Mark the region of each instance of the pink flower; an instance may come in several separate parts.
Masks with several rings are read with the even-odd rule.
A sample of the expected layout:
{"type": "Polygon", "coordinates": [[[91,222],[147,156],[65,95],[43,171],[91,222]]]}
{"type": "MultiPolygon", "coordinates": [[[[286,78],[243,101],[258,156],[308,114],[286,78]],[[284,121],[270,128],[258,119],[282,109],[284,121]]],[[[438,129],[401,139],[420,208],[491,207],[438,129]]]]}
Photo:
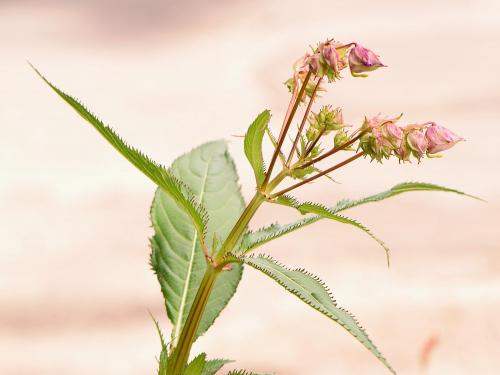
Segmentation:
{"type": "Polygon", "coordinates": [[[408,161],[410,154],[417,158],[420,162],[421,159],[426,153],[428,149],[428,142],[426,138],[425,133],[426,124],[421,125],[419,124],[413,124],[403,127],[404,139],[400,147],[395,154],[403,161],[408,161]]]}
{"type": "Polygon", "coordinates": [[[359,146],[365,154],[378,161],[380,161],[384,158],[389,158],[392,153],[397,153],[397,151],[401,146],[404,136],[402,129],[395,124],[402,117],[400,116],[390,119],[378,115],[369,119],[366,117],[361,129],[362,133],[359,146]]]}
{"type": "Polygon", "coordinates": [[[429,154],[433,154],[449,149],[457,143],[465,139],[455,134],[448,129],[433,122],[429,122],[430,125],[427,130],[425,134],[426,139],[428,143],[428,147],[427,151],[429,154]]]}
{"type": "Polygon", "coordinates": [[[366,75],[362,73],[374,70],[385,66],[379,59],[377,55],[369,49],[365,48],[358,44],[356,44],[354,48],[350,50],[348,57],[350,69],[353,76],[357,76],[366,77],[366,75]]]}
{"type": "Polygon", "coordinates": [[[394,148],[399,148],[404,134],[400,127],[396,125],[393,121],[397,120],[395,119],[393,120],[387,121],[380,126],[380,130],[384,137],[384,138],[388,140],[394,148]]]}
{"type": "Polygon", "coordinates": [[[419,160],[426,154],[428,147],[428,142],[425,136],[424,130],[420,128],[410,125],[408,126],[412,127],[408,133],[407,138],[407,143],[411,150],[414,156],[419,160]]]}
{"type": "Polygon", "coordinates": [[[309,69],[313,74],[317,74],[320,70],[320,56],[319,54],[315,54],[310,56],[306,59],[306,63],[308,64],[309,69]]]}
{"type": "Polygon", "coordinates": [[[340,70],[344,69],[347,65],[345,60],[345,56],[341,56],[337,50],[337,48],[343,47],[343,45],[332,41],[328,41],[324,43],[321,43],[318,48],[323,57],[325,61],[334,71],[335,75],[339,74],[340,70]]]}

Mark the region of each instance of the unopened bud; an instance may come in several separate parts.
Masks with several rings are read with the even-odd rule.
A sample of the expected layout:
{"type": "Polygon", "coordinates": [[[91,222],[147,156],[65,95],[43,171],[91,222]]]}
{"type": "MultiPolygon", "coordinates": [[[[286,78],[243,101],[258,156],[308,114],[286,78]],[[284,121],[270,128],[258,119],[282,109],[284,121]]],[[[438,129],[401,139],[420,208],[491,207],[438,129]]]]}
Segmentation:
{"type": "Polygon", "coordinates": [[[431,124],[426,131],[425,137],[428,142],[428,146],[427,150],[428,154],[434,154],[448,149],[452,147],[457,143],[465,139],[455,134],[448,129],[435,123],[431,122],[431,124]]]}
{"type": "Polygon", "coordinates": [[[366,77],[367,75],[363,73],[375,70],[381,67],[385,66],[379,59],[378,55],[377,55],[372,51],[356,43],[355,47],[350,50],[348,56],[350,71],[353,76],[366,77]]]}

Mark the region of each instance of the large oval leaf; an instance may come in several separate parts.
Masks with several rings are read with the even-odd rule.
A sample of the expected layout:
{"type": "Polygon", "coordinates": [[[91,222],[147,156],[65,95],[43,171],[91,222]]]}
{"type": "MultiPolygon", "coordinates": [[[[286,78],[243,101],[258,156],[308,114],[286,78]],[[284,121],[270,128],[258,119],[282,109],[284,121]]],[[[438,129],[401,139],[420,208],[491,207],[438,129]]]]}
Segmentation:
{"type": "MultiPolygon", "coordinates": [[[[158,277],[165,300],[168,317],[174,326],[172,333],[172,344],[175,346],[206,268],[206,263],[197,232],[190,219],[169,196],[161,190],[157,190],[151,209],[151,218],[155,234],[151,240],[152,249],[151,263],[158,277]]],[[[238,179],[233,161],[228,152],[225,142],[218,141],[205,144],[180,157],[173,163],[170,172],[182,181],[193,192],[196,202],[204,205],[208,215],[206,244],[212,244],[215,235],[218,242],[224,241],[244,208],[244,203],[238,183],[238,179]]],[[[197,332],[197,337],[204,333],[211,325],[233,295],[241,278],[242,269],[239,264],[230,271],[225,271],[216,282],[197,332]]]]}

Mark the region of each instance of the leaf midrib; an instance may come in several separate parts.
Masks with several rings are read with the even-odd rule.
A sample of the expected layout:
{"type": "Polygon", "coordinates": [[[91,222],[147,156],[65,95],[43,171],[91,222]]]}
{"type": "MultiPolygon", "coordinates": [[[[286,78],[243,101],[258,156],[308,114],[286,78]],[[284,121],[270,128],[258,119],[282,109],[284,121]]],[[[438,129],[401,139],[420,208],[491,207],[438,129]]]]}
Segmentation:
{"type": "MultiPolygon", "coordinates": [[[[195,227],[193,238],[188,269],[188,270],[182,294],[176,322],[174,326],[175,328],[173,335],[173,345],[176,345],[179,337],[182,326],[182,321],[186,304],[187,297],[189,288],[191,281],[192,267],[193,267],[196,244],[198,237],[198,233],[195,227]]],[[[208,159],[203,178],[198,202],[199,206],[202,203],[205,192],[206,183],[208,178],[208,171],[213,158],[212,156],[208,159]]]]}

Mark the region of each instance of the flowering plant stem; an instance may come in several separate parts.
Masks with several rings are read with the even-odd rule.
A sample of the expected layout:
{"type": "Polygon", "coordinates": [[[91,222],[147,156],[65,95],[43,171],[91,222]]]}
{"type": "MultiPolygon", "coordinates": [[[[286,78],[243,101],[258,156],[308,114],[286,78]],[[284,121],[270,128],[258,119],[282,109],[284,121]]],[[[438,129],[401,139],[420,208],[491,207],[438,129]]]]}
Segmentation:
{"type": "Polygon", "coordinates": [[[181,332],[178,343],[171,355],[168,374],[173,375],[183,374],[188,361],[191,348],[195,338],[196,331],[201,320],[214,285],[217,278],[223,270],[225,263],[225,257],[233,251],[255,213],[261,205],[266,199],[266,195],[270,192],[290,173],[290,169],[284,169],[272,180],[271,180],[264,191],[257,191],[240,216],[215,258],[214,262],[209,262],[184,326],[181,332]]]}
{"type": "MultiPolygon", "coordinates": [[[[450,148],[464,139],[434,122],[399,127],[396,123],[400,118],[366,117],[362,125],[350,134],[346,131],[341,109],[325,106],[316,114],[311,111],[322,81],[333,82],[341,78],[340,71],[349,67],[352,75],[358,77],[384,66],[374,52],[355,43],[343,44],[330,39],[295,62],[293,77],[285,82],[292,94],[277,141],[269,128],[270,110],[262,111],[250,126],[244,138],[244,151],[255,175],[256,193],[245,207],[233,161],[224,142],[218,141],[202,145],[176,159],[170,168],[165,167],[125,141],[76,99],[57,88],[35,69],[43,80],[84,119],[88,122],[122,155],[158,186],[150,212],[154,235],[150,240],[151,248],[150,263],[158,278],[167,309],[167,315],[173,326],[171,346],[166,344],[161,329],[155,319],[162,346],[158,362],[158,375],[215,375],[230,359],[206,359],[206,353],[199,354],[188,363],[193,342],[207,331],[235,293],[245,265],[265,274],[290,293],[344,328],[378,359],[394,375],[394,370],[354,317],[336,303],[330,291],[318,277],[301,268],[290,269],[268,255],[250,256],[253,250],[271,241],[322,219],[334,221],[352,226],[366,233],[388,253],[389,248],[364,225],[343,214],[344,210],[412,191],[442,191],[468,195],[457,190],[427,183],[412,182],[399,184],[386,191],[357,200],[343,199],[331,208],[313,201],[302,203],[292,196],[283,195],[365,156],[380,162],[391,157],[407,162],[412,157],[419,161],[426,155],[430,157],[450,148]],[[248,225],[263,202],[288,206],[306,216],[294,222],[283,225],[277,223],[255,230],[248,230],[248,225]],[[306,102],[305,96],[310,98],[286,159],[283,149],[292,122],[300,104],[306,102]],[[355,154],[322,171],[317,167],[317,163],[339,152],[357,150],[355,154]],[[262,141],[266,132],[275,148],[266,172],[262,141]],[[325,140],[333,132],[333,147],[324,153],[320,142],[325,140]],[[288,177],[302,181],[276,189],[288,177]],[[282,171],[272,174],[278,156],[282,163],[282,171]]],[[[255,374],[244,370],[228,373],[234,375],[255,374]]]]}

